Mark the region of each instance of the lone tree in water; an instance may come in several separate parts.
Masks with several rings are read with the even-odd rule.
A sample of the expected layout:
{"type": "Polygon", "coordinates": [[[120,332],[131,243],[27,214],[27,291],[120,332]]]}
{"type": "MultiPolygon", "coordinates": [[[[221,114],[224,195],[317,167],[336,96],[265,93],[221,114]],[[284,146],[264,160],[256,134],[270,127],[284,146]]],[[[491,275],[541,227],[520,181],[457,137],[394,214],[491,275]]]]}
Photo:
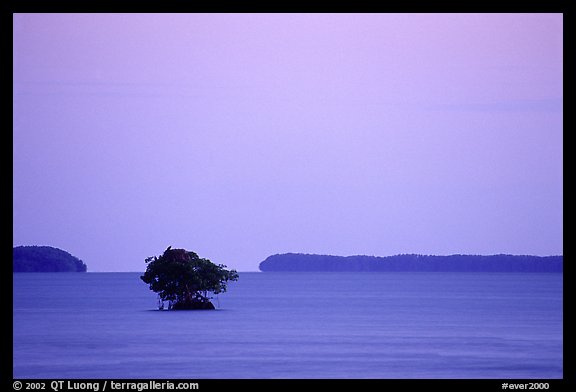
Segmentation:
{"type": "Polygon", "coordinates": [[[225,270],[226,265],[212,263],[209,259],[200,258],[196,253],[182,249],[173,249],[169,246],[161,256],[146,257],[147,269],[141,278],[145,283],[150,285],[151,290],[158,293],[161,303],[160,307],[162,310],[164,301],[169,301],[171,309],[215,309],[210,300],[209,293],[219,294],[226,291],[228,281],[238,281],[238,273],[234,270],[225,270]]]}

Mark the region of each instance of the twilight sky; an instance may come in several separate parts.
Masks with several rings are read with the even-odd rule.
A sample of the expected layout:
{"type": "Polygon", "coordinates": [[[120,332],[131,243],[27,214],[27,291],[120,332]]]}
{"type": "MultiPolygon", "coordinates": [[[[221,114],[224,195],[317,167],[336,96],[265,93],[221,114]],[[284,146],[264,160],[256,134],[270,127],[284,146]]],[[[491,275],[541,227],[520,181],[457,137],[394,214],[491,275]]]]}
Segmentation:
{"type": "Polygon", "coordinates": [[[445,254],[493,254],[498,253],[552,255],[563,254],[563,64],[562,14],[14,14],[13,59],[13,244],[59,246],[86,262],[90,271],[144,271],[144,257],[161,254],[167,246],[184,248],[240,271],[257,270],[258,263],[274,253],[294,252],[342,255],[445,254]]]}

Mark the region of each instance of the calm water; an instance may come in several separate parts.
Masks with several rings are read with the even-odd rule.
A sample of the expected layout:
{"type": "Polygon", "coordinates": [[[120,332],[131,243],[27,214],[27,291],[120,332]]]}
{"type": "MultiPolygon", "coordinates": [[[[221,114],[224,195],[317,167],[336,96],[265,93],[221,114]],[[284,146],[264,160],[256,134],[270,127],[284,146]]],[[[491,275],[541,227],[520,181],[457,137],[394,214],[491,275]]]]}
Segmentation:
{"type": "Polygon", "coordinates": [[[214,301],[218,311],[156,311],[156,297],[135,273],[39,274],[14,274],[14,301],[13,372],[15,378],[413,378],[562,378],[562,274],[434,273],[240,273],[240,281],[229,284],[229,291],[214,301]]]}

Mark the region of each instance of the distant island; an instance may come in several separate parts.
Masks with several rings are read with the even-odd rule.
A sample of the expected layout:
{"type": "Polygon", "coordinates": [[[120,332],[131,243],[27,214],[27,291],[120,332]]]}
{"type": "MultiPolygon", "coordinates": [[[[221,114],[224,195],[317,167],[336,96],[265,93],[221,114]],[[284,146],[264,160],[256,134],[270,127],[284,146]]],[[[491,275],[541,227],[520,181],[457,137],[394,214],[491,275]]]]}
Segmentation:
{"type": "Polygon", "coordinates": [[[563,256],[550,256],[510,255],[502,254],[485,256],[481,255],[463,255],[459,254],[444,256],[409,254],[382,257],[370,256],[336,256],[308,254],[289,253],[272,255],[258,265],[262,272],[310,272],[321,271],[330,272],[334,271],[351,272],[490,272],[548,272],[561,273],[563,269],[563,256]]]}
{"type": "Polygon", "coordinates": [[[19,246],[13,248],[13,272],[87,272],[87,266],[78,258],[63,250],[54,247],[46,246],[19,246]]]}

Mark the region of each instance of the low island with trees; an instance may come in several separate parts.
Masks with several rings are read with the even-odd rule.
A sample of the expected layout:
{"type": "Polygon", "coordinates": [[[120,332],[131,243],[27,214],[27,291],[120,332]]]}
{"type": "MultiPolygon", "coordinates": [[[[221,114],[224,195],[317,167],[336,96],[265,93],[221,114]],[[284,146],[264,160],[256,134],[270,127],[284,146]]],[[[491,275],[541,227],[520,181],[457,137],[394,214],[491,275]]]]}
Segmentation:
{"type": "Polygon", "coordinates": [[[205,310],[216,309],[210,300],[212,295],[227,292],[227,281],[237,281],[239,276],[235,270],[225,270],[226,266],[222,264],[214,264],[210,260],[199,257],[196,253],[182,249],[173,249],[169,246],[162,255],[145,258],[147,269],[141,277],[142,281],[149,285],[150,290],[158,293],[159,309],[164,310],[164,302],[168,300],[168,310],[205,310]]]}
{"type": "Polygon", "coordinates": [[[466,255],[458,254],[445,256],[409,254],[382,257],[370,256],[338,256],[294,253],[272,255],[258,265],[260,270],[266,272],[311,272],[315,271],[372,272],[380,271],[387,272],[552,272],[561,273],[563,269],[563,256],[542,256],[497,254],[499,255],[466,255]]]}
{"type": "Polygon", "coordinates": [[[13,248],[13,272],[87,272],[87,265],[80,259],[61,249],[49,246],[18,246],[13,248]]]}

